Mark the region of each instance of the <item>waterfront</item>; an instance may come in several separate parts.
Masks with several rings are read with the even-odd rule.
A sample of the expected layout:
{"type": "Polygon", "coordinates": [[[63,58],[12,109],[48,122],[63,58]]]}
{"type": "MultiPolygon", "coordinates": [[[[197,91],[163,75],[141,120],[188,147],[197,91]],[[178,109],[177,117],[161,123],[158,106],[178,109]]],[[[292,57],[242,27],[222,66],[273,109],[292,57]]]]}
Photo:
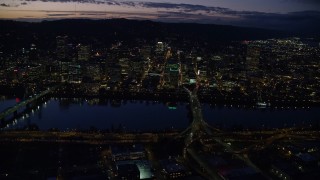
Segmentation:
{"type": "MultiPolygon", "coordinates": [[[[4,129],[23,129],[29,127],[30,125],[35,126],[41,130],[47,130],[54,129],[63,131],[78,130],[90,130],[94,129],[114,131],[147,132],[169,130],[182,130],[189,126],[191,117],[187,103],[168,103],[157,101],[117,100],[107,100],[74,98],[64,99],[52,98],[36,107],[31,112],[20,117],[15,120],[4,129]]],[[[320,118],[319,108],[315,107],[308,109],[272,109],[268,108],[264,109],[257,109],[241,107],[219,106],[206,104],[202,104],[202,109],[204,118],[209,124],[219,128],[232,130],[233,129],[239,130],[244,129],[265,129],[295,127],[318,127],[320,118]]],[[[0,103],[1,111],[17,103],[15,99],[2,99],[0,103]]]]}

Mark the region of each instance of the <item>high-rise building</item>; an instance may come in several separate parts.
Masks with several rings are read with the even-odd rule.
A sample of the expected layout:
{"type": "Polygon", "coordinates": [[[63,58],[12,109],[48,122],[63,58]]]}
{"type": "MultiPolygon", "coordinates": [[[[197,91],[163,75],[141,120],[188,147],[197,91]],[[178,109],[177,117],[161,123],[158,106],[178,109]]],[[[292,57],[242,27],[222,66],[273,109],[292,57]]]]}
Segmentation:
{"type": "Polygon", "coordinates": [[[261,49],[258,45],[250,44],[247,47],[246,64],[246,70],[249,71],[256,71],[258,68],[260,59],[260,55],[261,49]]]}
{"type": "Polygon", "coordinates": [[[68,77],[68,82],[71,83],[80,83],[82,82],[81,67],[80,65],[69,65],[68,70],[69,70],[68,77]]]}
{"type": "Polygon", "coordinates": [[[179,63],[174,59],[169,59],[166,65],[163,76],[165,85],[165,87],[172,88],[176,88],[180,85],[181,69],[180,63],[179,63]]]}
{"type": "Polygon", "coordinates": [[[146,59],[150,57],[151,57],[151,46],[143,46],[141,50],[141,55],[144,56],[142,57],[146,59]]]}
{"type": "Polygon", "coordinates": [[[1,67],[4,67],[5,63],[4,52],[0,50],[0,63],[1,67]]]}
{"type": "Polygon", "coordinates": [[[71,62],[61,61],[59,61],[60,73],[61,78],[61,82],[65,82],[68,81],[69,67],[71,64],[71,62]]]}
{"type": "Polygon", "coordinates": [[[56,52],[58,60],[63,60],[67,58],[68,50],[67,44],[68,36],[57,36],[56,39],[56,52]]]}
{"type": "Polygon", "coordinates": [[[35,64],[33,65],[29,65],[25,74],[27,74],[28,79],[32,81],[38,81],[42,78],[40,77],[43,77],[44,72],[44,68],[43,65],[39,64],[35,64]]]}
{"type": "Polygon", "coordinates": [[[121,66],[116,64],[109,64],[107,68],[108,68],[108,70],[107,74],[109,78],[110,82],[114,83],[122,81],[121,80],[121,75],[122,77],[121,70],[121,66]]]}
{"type": "Polygon", "coordinates": [[[143,74],[145,70],[145,63],[142,57],[132,57],[132,59],[130,61],[131,72],[131,76],[135,78],[141,78],[141,77],[143,74]]]}
{"type": "Polygon", "coordinates": [[[39,60],[38,55],[37,48],[35,44],[31,44],[29,54],[29,62],[37,62],[39,60]]]}
{"type": "Polygon", "coordinates": [[[123,78],[127,78],[129,74],[130,70],[129,59],[127,58],[120,58],[119,60],[119,64],[121,68],[121,75],[123,78]]]}
{"type": "Polygon", "coordinates": [[[90,58],[90,46],[86,45],[79,45],[78,48],[78,61],[88,61],[90,58]]]}
{"type": "Polygon", "coordinates": [[[207,76],[208,72],[207,74],[208,66],[208,61],[201,57],[197,57],[196,60],[196,64],[195,62],[196,67],[196,71],[198,79],[202,82],[207,82],[207,76]]]}
{"type": "Polygon", "coordinates": [[[157,42],[156,47],[156,52],[159,53],[163,53],[164,52],[165,44],[162,42],[157,42]]]}

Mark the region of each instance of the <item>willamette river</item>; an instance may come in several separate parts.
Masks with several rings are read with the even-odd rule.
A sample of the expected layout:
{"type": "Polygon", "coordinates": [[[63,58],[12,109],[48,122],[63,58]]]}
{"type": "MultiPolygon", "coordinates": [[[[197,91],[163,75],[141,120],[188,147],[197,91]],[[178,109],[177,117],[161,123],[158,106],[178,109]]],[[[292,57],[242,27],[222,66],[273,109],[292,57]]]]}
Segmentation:
{"type": "MultiPolygon", "coordinates": [[[[168,103],[149,101],[107,101],[102,103],[98,100],[70,99],[58,99],[52,98],[38,107],[28,114],[18,118],[10,124],[5,129],[17,129],[24,128],[30,125],[35,125],[42,130],[47,130],[51,128],[56,128],[60,130],[69,130],[73,129],[86,130],[91,128],[95,128],[103,130],[120,129],[128,131],[146,131],[172,129],[177,129],[181,130],[186,128],[190,122],[190,117],[187,103],[181,103],[168,105],[168,103]]],[[[209,104],[203,104],[203,118],[210,124],[224,129],[235,128],[279,128],[297,126],[319,126],[320,120],[320,108],[300,109],[250,109],[239,107],[210,106],[209,104]]],[[[16,99],[2,99],[0,101],[0,112],[16,104],[16,99]]]]}

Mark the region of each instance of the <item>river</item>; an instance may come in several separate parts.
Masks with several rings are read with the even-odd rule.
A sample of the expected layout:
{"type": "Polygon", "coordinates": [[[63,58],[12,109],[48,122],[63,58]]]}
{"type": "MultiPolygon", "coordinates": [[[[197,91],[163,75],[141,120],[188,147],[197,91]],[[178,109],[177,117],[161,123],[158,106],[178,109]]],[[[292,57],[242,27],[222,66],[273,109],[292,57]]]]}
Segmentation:
{"type": "MultiPolygon", "coordinates": [[[[174,129],[177,130],[184,130],[190,123],[190,115],[187,103],[180,103],[170,104],[162,102],[154,101],[107,100],[102,102],[97,99],[86,100],[77,98],[71,99],[63,99],[51,98],[46,102],[38,106],[31,112],[17,119],[3,129],[22,129],[31,125],[35,125],[41,130],[58,129],[63,131],[68,130],[87,130],[92,129],[109,130],[134,131],[138,132],[143,131],[158,131],[174,129]]],[[[224,129],[233,129],[252,128],[256,129],[263,128],[278,128],[298,126],[319,126],[320,116],[320,108],[302,109],[256,109],[240,107],[233,107],[215,106],[207,104],[202,104],[203,118],[211,125],[224,129]]],[[[2,98],[0,101],[0,112],[12,106],[20,100],[16,99],[6,99],[2,98]]]]}

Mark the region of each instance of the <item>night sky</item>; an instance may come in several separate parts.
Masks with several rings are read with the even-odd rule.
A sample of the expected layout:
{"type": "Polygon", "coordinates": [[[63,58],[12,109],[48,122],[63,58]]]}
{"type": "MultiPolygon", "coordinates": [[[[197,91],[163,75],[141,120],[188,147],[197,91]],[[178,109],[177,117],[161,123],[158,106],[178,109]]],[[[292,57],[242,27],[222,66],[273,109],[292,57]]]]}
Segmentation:
{"type": "Polygon", "coordinates": [[[118,18],[136,19],[139,20],[144,19],[166,22],[191,22],[243,26],[269,28],[277,29],[292,28],[312,28],[315,23],[320,21],[320,0],[169,0],[135,0],[131,1],[115,0],[0,0],[0,19],[11,19],[27,21],[36,21],[75,18],[103,19],[118,18]]]}

